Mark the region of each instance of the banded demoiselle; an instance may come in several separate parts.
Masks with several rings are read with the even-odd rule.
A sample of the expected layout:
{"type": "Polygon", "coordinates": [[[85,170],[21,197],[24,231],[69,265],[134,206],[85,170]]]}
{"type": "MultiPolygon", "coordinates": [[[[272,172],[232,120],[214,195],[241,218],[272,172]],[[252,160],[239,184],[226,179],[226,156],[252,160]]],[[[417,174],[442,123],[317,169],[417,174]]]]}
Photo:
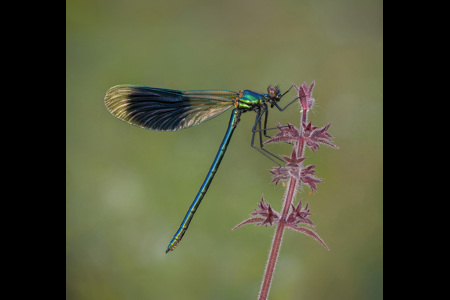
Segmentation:
{"type": "Polygon", "coordinates": [[[273,158],[282,159],[263,148],[262,133],[268,137],[265,131],[273,128],[267,128],[268,106],[275,107],[280,111],[284,110],[298,98],[296,98],[282,108],[277,103],[290,89],[282,95],[278,87],[269,86],[266,94],[261,94],[248,90],[243,90],[236,92],[225,90],[196,90],[184,91],[133,85],[118,85],[109,89],[104,97],[105,104],[110,113],[116,117],[131,124],[147,129],[159,131],[174,131],[179,130],[197,125],[213,118],[233,107],[227,130],[214,160],[207,175],[196,196],[189,208],[179,228],[167,247],[166,253],[175,249],[185,233],[196,211],[207,191],[217,171],[235,129],[240,120],[241,114],[248,111],[256,111],[256,118],[252,130],[251,146],[280,166],[273,158]],[[259,149],[254,145],[255,133],[259,133],[259,149]],[[264,124],[262,128],[261,120],[264,115],[264,124]]]}

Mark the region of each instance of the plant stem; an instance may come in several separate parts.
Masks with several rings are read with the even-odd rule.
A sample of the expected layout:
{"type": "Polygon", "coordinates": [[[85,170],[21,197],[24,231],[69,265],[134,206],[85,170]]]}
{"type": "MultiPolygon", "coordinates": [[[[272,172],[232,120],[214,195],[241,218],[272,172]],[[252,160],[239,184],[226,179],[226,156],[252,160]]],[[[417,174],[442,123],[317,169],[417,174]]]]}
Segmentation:
{"type": "Polygon", "coordinates": [[[289,183],[289,186],[287,190],[287,196],[284,198],[287,200],[284,204],[283,213],[279,223],[278,223],[276,232],[273,240],[271,249],[265,271],[264,277],[259,296],[259,300],[263,300],[267,299],[276,263],[281,245],[281,243],[285,227],[285,222],[289,209],[291,203],[295,192],[298,180],[292,177],[289,183]]]}
{"type": "MultiPolygon", "coordinates": [[[[258,300],[265,300],[267,299],[273,275],[279,252],[287,218],[290,207],[301,182],[300,180],[292,176],[290,179],[286,193],[284,197],[282,215],[278,223],[276,232],[272,242],[272,246],[269,255],[259,296],[258,300]]],[[[294,145],[298,157],[303,157],[305,148],[305,141],[302,137],[299,142],[294,145]]],[[[300,128],[301,134],[303,137],[303,124],[306,124],[307,116],[307,110],[303,108],[301,117],[300,128]]],[[[301,167],[303,167],[303,162],[301,162],[301,167]]]]}

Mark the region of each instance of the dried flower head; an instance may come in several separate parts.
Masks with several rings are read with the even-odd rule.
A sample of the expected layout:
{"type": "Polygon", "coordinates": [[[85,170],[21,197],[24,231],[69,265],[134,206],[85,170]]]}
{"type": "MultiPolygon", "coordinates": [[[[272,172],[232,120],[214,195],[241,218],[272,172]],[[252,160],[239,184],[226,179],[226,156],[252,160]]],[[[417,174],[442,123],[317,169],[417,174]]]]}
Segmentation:
{"type": "Polygon", "coordinates": [[[280,214],[274,210],[272,208],[269,203],[265,202],[263,196],[263,194],[260,201],[258,204],[258,209],[254,209],[255,211],[250,214],[254,216],[257,215],[261,216],[259,217],[250,218],[246,220],[235,226],[232,230],[236,229],[244,225],[252,223],[256,223],[256,225],[263,225],[267,226],[268,225],[272,226],[280,220],[280,214]]]}
{"type": "Polygon", "coordinates": [[[315,100],[312,96],[312,91],[314,87],[315,83],[315,81],[314,80],[308,88],[305,81],[301,86],[293,85],[297,91],[300,102],[304,111],[308,111],[312,106],[315,100]]]}

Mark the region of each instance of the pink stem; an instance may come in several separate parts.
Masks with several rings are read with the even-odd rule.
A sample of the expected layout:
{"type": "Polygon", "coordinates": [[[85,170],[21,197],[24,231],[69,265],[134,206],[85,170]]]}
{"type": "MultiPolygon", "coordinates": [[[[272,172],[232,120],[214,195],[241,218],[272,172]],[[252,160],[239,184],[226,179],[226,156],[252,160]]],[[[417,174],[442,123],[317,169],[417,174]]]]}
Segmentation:
{"type": "Polygon", "coordinates": [[[265,271],[264,277],[259,296],[259,300],[263,300],[267,299],[275,267],[280,248],[283,235],[285,227],[285,222],[289,208],[296,190],[297,180],[293,177],[291,177],[285,203],[282,216],[278,224],[276,232],[273,240],[271,249],[265,271]]]}
{"type": "MultiPolygon", "coordinates": [[[[278,224],[276,232],[273,240],[271,249],[265,271],[264,277],[259,296],[259,300],[263,300],[267,299],[275,267],[279,252],[289,210],[294,197],[298,188],[297,186],[301,182],[293,176],[290,179],[286,197],[284,197],[282,215],[278,224]]],[[[303,157],[305,148],[305,142],[303,138],[301,138],[299,142],[295,145],[297,152],[297,157],[303,157]]],[[[302,136],[303,128],[302,123],[306,124],[307,116],[307,110],[303,108],[300,125],[301,135],[302,136]]],[[[303,161],[302,163],[301,163],[303,168],[303,161]]]]}

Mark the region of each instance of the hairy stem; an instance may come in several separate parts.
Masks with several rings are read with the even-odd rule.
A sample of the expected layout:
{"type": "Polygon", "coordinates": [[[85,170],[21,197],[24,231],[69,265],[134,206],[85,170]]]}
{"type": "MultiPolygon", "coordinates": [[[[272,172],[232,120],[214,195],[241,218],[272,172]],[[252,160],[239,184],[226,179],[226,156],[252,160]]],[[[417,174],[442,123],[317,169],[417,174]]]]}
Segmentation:
{"type": "Polygon", "coordinates": [[[290,205],[294,196],[297,187],[298,180],[292,177],[289,183],[287,190],[287,194],[284,202],[283,213],[274,236],[271,249],[265,271],[264,277],[259,296],[259,300],[263,300],[267,299],[276,263],[281,245],[281,243],[285,227],[286,220],[290,205]]]}
{"type": "MultiPolygon", "coordinates": [[[[290,208],[296,193],[301,183],[300,180],[292,176],[290,179],[284,198],[283,204],[282,215],[278,224],[272,244],[265,270],[264,277],[258,300],[263,300],[267,299],[272,279],[280,248],[288,214],[290,208]]],[[[305,141],[302,137],[294,146],[298,157],[303,157],[305,146],[305,141]]],[[[303,133],[303,124],[306,124],[307,116],[307,109],[303,109],[301,118],[300,127],[301,133],[303,133]]],[[[301,162],[301,167],[303,167],[303,162],[301,162]]]]}

